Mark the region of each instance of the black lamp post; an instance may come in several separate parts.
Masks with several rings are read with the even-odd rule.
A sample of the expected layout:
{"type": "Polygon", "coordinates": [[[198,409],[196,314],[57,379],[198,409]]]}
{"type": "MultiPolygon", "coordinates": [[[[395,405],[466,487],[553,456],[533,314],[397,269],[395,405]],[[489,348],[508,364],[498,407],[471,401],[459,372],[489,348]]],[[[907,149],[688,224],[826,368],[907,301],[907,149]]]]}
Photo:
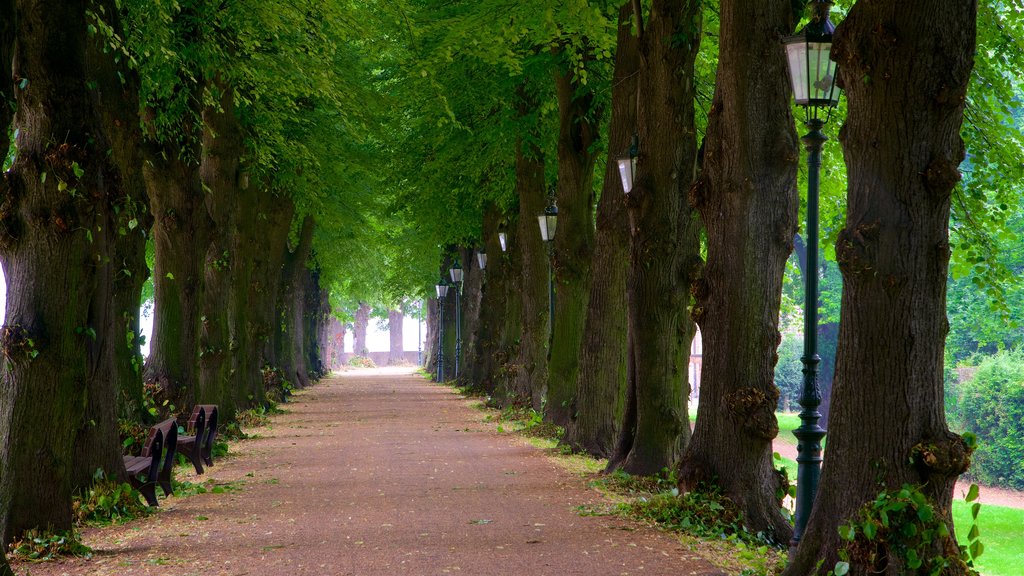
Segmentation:
{"type": "Polygon", "coordinates": [[[438,351],[437,374],[437,382],[443,382],[444,372],[443,366],[444,362],[443,346],[444,316],[444,302],[448,289],[448,285],[445,279],[442,277],[436,286],[438,305],[438,351]]]}
{"type": "Polygon", "coordinates": [[[805,124],[810,131],[801,139],[808,153],[808,172],[805,312],[803,370],[803,389],[799,400],[802,410],[800,414],[801,424],[794,432],[798,440],[798,463],[795,523],[793,538],[790,543],[791,550],[795,549],[803,534],[815,499],[822,459],[821,442],[827,432],[819,425],[821,396],[817,380],[819,357],[817,353],[818,243],[818,196],[822,146],[828,139],[821,131],[838,101],[840,91],[835,87],[836,63],[830,60],[833,26],[829,19],[830,1],[812,0],[809,5],[811,11],[809,24],[795,36],[784,39],[791,83],[796,103],[805,109],[805,124]]]}
{"type": "Polygon", "coordinates": [[[553,332],[553,322],[555,302],[554,297],[553,270],[553,244],[556,228],[558,211],[553,199],[550,204],[545,209],[544,213],[538,216],[542,240],[546,243],[548,255],[549,289],[549,315],[548,319],[549,337],[549,347],[553,332]]]}
{"type": "Polygon", "coordinates": [[[460,301],[461,289],[463,281],[463,271],[457,259],[450,270],[452,284],[456,289],[456,339],[455,362],[455,379],[458,380],[459,374],[461,350],[461,320],[460,301]]]}

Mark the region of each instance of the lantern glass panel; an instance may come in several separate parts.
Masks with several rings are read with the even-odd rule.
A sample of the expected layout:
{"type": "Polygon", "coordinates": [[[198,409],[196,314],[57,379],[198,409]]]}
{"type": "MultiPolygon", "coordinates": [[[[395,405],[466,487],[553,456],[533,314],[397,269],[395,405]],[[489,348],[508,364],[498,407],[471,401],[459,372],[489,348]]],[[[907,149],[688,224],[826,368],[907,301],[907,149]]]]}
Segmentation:
{"type": "Polygon", "coordinates": [[[633,187],[633,182],[636,166],[636,158],[624,157],[626,158],[619,158],[617,162],[624,193],[629,194],[633,187]]]}
{"type": "Polygon", "coordinates": [[[538,216],[538,221],[539,223],[541,236],[543,241],[547,242],[553,239],[553,233],[549,229],[547,216],[542,214],[538,216]]]}
{"type": "Polygon", "coordinates": [[[487,258],[487,254],[484,252],[478,252],[477,257],[480,269],[483,270],[486,268],[487,258]]]}
{"type": "Polygon", "coordinates": [[[453,283],[461,283],[463,280],[463,269],[457,264],[450,269],[450,275],[453,283]]]}
{"type": "Polygon", "coordinates": [[[438,299],[442,299],[446,296],[448,288],[447,284],[437,284],[436,287],[437,295],[438,299]]]}
{"type": "Polygon", "coordinates": [[[507,236],[505,232],[499,232],[498,235],[499,242],[502,252],[507,252],[507,236]]]}

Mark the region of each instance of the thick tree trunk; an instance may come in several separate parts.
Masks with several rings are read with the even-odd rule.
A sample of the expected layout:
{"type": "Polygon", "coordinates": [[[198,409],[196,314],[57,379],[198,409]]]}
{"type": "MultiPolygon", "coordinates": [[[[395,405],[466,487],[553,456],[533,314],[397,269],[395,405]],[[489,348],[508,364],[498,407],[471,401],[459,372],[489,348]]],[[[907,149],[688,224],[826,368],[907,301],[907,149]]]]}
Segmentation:
{"type": "Polygon", "coordinates": [[[355,314],[355,319],[353,331],[353,354],[357,356],[366,356],[368,352],[366,341],[369,319],[371,310],[368,304],[364,302],[360,302],[355,314]]]}
{"type": "Polygon", "coordinates": [[[397,310],[390,310],[388,314],[389,342],[389,352],[388,365],[399,365],[405,363],[403,335],[403,326],[404,316],[402,312],[397,310]]]}
{"type": "Polygon", "coordinates": [[[616,159],[628,150],[636,121],[636,75],[640,64],[636,39],[631,30],[632,8],[626,3],[620,10],[614,77],[612,85],[612,114],[609,132],[608,159],[606,166],[602,193],[597,208],[597,224],[592,262],[592,278],[581,347],[575,399],[572,405],[564,442],[575,450],[585,451],[597,457],[605,458],[612,457],[624,410],[627,375],[627,318],[626,279],[629,261],[628,256],[629,235],[624,197],[616,159]]]}
{"type": "MultiPolygon", "coordinates": [[[[245,323],[251,358],[241,355],[237,356],[236,372],[262,371],[245,378],[258,388],[252,398],[257,402],[263,402],[267,392],[278,393],[274,388],[277,377],[283,377],[277,347],[281,315],[279,295],[282,281],[282,270],[289,254],[288,241],[295,210],[293,201],[288,197],[276,195],[265,188],[256,188],[245,177],[240,188],[242,197],[239,222],[240,226],[235,251],[246,262],[250,275],[243,285],[236,282],[235,289],[244,289],[246,293],[236,296],[235,306],[244,309],[245,323]]],[[[236,317],[242,317],[243,313],[236,313],[236,317]]]]}
{"type": "MultiPolygon", "coordinates": [[[[110,255],[97,265],[97,284],[91,305],[90,322],[96,333],[96,350],[85,415],[79,426],[73,454],[71,484],[76,491],[92,485],[97,469],[102,469],[107,478],[123,480],[124,472],[117,420],[122,408],[129,417],[148,417],[142,402],[142,361],[138,321],[142,286],[149,273],[145,258],[146,235],[152,224],[142,173],[141,134],[138,123],[137,75],[112,60],[105,39],[93,37],[88,44],[86,63],[92,83],[93,104],[98,124],[102,126],[106,139],[96,145],[110,151],[101,168],[100,180],[106,188],[105,222],[94,231],[95,249],[110,255]]],[[[114,4],[107,1],[105,8],[112,16],[105,21],[116,30],[121,30],[114,4]]]]}
{"type": "Polygon", "coordinates": [[[595,95],[570,72],[558,72],[554,78],[559,105],[559,117],[557,202],[559,209],[553,256],[556,291],[552,336],[550,344],[547,381],[547,404],[545,419],[564,427],[568,424],[578,376],[580,351],[590,290],[590,268],[594,239],[593,208],[594,204],[593,177],[595,158],[593,147],[599,136],[601,112],[596,106],[595,95]]]}
{"type": "Polygon", "coordinates": [[[204,198],[198,163],[199,147],[189,144],[186,151],[171,145],[162,153],[152,155],[144,169],[154,222],[155,261],[153,278],[155,293],[153,335],[144,373],[145,382],[158,384],[168,399],[181,410],[196,403],[199,381],[198,367],[200,319],[202,315],[204,268],[211,226],[204,198]]]}
{"type": "Polygon", "coordinates": [[[310,256],[315,221],[311,215],[306,215],[303,220],[296,247],[285,255],[285,260],[280,272],[281,278],[278,293],[278,318],[280,325],[274,328],[278,365],[285,380],[297,388],[304,388],[310,384],[303,354],[303,281],[307,262],[310,256]]]}
{"type": "Polygon", "coordinates": [[[637,411],[627,416],[633,426],[623,426],[623,440],[609,463],[609,469],[620,468],[634,474],[653,474],[674,466],[689,437],[687,405],[688,391],[685,356],[694,332],[692,322],[683,315],[689,300],[689,287],[699,266],[699,229],[684,196],[695,176],[696,153],[694,64],[700,41],[700,3],[684,0],[658,0],[652,4],[649,21],[639,40],[640,59],[638,124],[639,154],[633,190],[627,200],[631,232],[631,252],[628,284],[630,348],[632,366],[629,404],[637,411]]]}
{"type": "MultiPolygon", "coordinates": [[[[537,216],[545,209],[545,165],[543,153],[533,140],[520,137],[517,141],[516,154],[516,187],[519,200],[519,215],[515,235],[509,231],[508,249],[518,251],[521,262],[521,326],[522,332],[515,372],[515,381],[510,400],[527,404],[539,411],[542,407],[542,401],[546,390],[548,325],[549,308],[548,303],[548,258],[546,249],[539,233],[537,216]]],[[[534,110],[524,102],[519,115],[524,116],[534,110]]]]}
{"type": "MultiPolygon", "coordinates": [[[[97,302],[112,295],[112,277],[95,264],[111,256],[116,236],[107,229],[111,204],[125,192],[105,180],[121,171],[107,154],[108,144],[88,77],[91,39],[86,32],[86,4],[55,2],[15,2],[15,55],[11,72],[16,87],[17,160],[0,183],[0,253],[8,284],[6,320],[0,339],[6,363],[0,377],[0,549],[25,530],[35,528],[70,530],[72,523],[71,500],[75,439],[90,402],[109,406],[95,434],[102,436],[108,430],[118,404],[113,383],[95,389],[97,368],[111,365],[109,306],[100,309],[97,302]]],[[[121,463],[107,463],[106,450],[97,464],[116,472],[121,463]]],[[[116,435],[106,441],[116,444],[116,435]]]]}
{"type": "Polygon", "coordinates": [[[476,249],[471,247],[462,247],[459,252],[464,271],[464,279],[460,301],[461,335],[462,333],[459,385],[464,386],[471,385],[473,381],[470,376],[473,370],[472,361],[472,352],[475,348],[480,319],[480,309],[484,276],[479,267],[476,255],[476,249]]]}
{"type": "Polygon", "coordinates": [[[471,357],[472,382],[476,388],[505,403],[511,396],[511,385],[514,380],[514,363],[518,355],[521,315],[520,308],[521,304],[518,260],[519,251],[502,252],[498,238],[499,229],[507,235],[507,245],[512,246],[516,241],[514,226],[502,226],[508,219],[495,205],[489,205],[485,211],[483,228],[484,242],[488,257],[485,283],[480,305],[480,319],[474,351],[471,357]]]}
{"type": "Polygon", "coordinates": [[[837,239],[836,251],[844,282],[828,451],[815,504],[795,558],[784,574],[795,576],[813,573],[817,564],[830,569],[847,543],[839,539],[837,527],[851,520],[883,490],[899,490],[903,484],[918,485],[948,529],[949,537],[936,537],[919,571],[907,565],[895,542],[882,533],[869,546],[877,554],[875,562],[853,550],[849,574],[927,574],[933,557],[943,557],[953,562],[942,574],[966,574],[959,560],[950,512],[954,483],[969,464],[970,451],[961,438],[947,430],[943,399],[943,350],[948,327],[945,298],[949,256],[948,229],[951,192],[959,179],[958,167],[965,155],[960,133],[976,43],[976,3],[879,1],[856,3],[836,33],[833,51],[849,101],[847,120],[840,133],[848,169],[848,206],[845,227],[837,239]]]}
{"type": "Polygon", "coordinates": [[[320,335],[330,313],[330,306],[327,293],[320,285],[320,267],[307,271],[304,285],[303,340],[303,354],[306,366],[311,379],[318,380],[326,374],[324,359],[320,345],[320,335]]]}
{"type": "Polygon", "coordinates": [[[721,2],[721,46],[716,88],[706,137],[703,171],[691,194],[691,202],[699,210],[707,232],[708,258],[704,274],[694,290],[696,298],[693,316],[700,326],[704,347],[700,400],[694,434],[679,474],[681,486],[690,490],[702,482],[716,483],[744,512],[746,525],[753,532],[764,532],[778,542],[788,542],[792,529],[780,511],[781,478],[772,465],[772,441],[779,429],[774,415],[779,393],[773,382],[776,350],[781,337],[778,327],[782,280],[797,224],[798,199],[796,191],[796,140],[790,108],[784,49],[779,41],[779,31],[793,29],[792,3],[780,0],[757,4],[728,0],[721,2]]]}
{"type": "MultiPolygon", "coordinates": [[[[4,79],[0,84],[0,134],[7,135],[9,130],[13,116],[15,100],[13,90],[13,83],[6,80],[12,78],[11,65],[13,60],[14,30],[14,7],[13,0],[0,0],[0,78],[4,79]]],[[[7,563],[3,546],[4,539],[0,536],[0,576],[15,576],[7,563]]],[[[5,136],[0,138],[0,170],[9,153],[9,140],[5,136]]],[[[6,186],[6,174],[0,174],[0,191],[6,186]]],[[[0,464],[0,486],[3,486],[4,467],[0,464]]],[[[0,498],[0,509],[8,505],[0,498]]],[[[5,413],[0,410],[0,418],[6,417],[5,413]]],[[[0,409],[4,404],[0,402],[0,409]]],[[[1,519],[4,512],[0,512],[1,519]]]]}
{"type": "Polygon", "coordinates": [[[426,301],[426,325],[424,353],[425,369],[432,379],[437,380],[438,368],[437,364],[438,356],[439,304],[437,298],[428,298],[426,301]]]}
{"type": "Polygon", "coordinates": [[[223,82],[218,81],[210,88],[220,95],[218,106],[206,108],[203,113],[203,147],[200,171],[203,184],[210,191],[205,196],[205,205],[211,219],[210,239],[204,259],[204,284],[199,346],[199,386],[196,397],[198,402],[220,405],[221,414],[234,414],[236,404],[245,403],[244,393],[231,376],[233,367],[230,356],[237,351],[235,328],[239,319],[233,316],[239,310],[232,306],[232,297],[236,292],[232,284],[241,280],[243,262],[233,253],[239,205],[239,163],[244,147],[241,124],[235,112],[233,90],[223,82]]]}

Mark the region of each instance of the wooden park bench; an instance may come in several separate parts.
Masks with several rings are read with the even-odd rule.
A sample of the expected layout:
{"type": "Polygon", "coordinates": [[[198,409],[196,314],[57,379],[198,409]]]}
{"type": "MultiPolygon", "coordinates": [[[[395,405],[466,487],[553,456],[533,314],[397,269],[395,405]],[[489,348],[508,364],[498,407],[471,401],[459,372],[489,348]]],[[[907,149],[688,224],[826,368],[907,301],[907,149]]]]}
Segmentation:
{"type": "Polygon", "coordinates": [[[171,477],[177,441],[177,425],[175,419],[168,419],[152,427],[140,456],[124,456],[124,463],[131,483],[143,495],[150,506],[158,506],[156,487],[158,483],[166,496],[172,494],[171,477]]]}
{"type": "Polygon", "coordinates": [[[183,435],[178,438],[178,451],[185,456],[192,462],[197,474],[204,474],[203,463],[212,467],[212,448],[217,432],[218,409],[216,405],[196,405],[188,422],[188,429],[193,435],[183,435]]]}

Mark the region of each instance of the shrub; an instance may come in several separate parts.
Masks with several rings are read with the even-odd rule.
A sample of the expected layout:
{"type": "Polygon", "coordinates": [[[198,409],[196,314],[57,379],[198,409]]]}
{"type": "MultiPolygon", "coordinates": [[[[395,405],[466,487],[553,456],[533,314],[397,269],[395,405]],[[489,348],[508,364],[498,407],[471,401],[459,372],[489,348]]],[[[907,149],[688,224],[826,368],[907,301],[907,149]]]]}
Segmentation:
{"type": "Polygon", "coordinates": [[[375,368],[376,366],[372,359],[367,356],[353,356],[348,362],[349,366],[364,368],[375,368]]]}
{"type": "Polygon", "coordinates": [[[1024,489],[1024,354],[1020,351],[998,353],[981,361],[973,379],[959,385],[956,391],[958,409],[955,416],[963,432],[973,433],[977,438],[977,448],[974,454],[969,476],[985,484],[1007,486],[1016,489],[1024,489]]]}
{"type": "Polygon", "coordinates": [[[79,523],[90,524],[106,524],[125,521],[147,515],[151,509],[142,502],[140,494],[128,483],[119,483],[102,478],[102,471],[98,470],[96,480],[91,488],[73,501],[73,508],[76,519],[79,523]]]}

